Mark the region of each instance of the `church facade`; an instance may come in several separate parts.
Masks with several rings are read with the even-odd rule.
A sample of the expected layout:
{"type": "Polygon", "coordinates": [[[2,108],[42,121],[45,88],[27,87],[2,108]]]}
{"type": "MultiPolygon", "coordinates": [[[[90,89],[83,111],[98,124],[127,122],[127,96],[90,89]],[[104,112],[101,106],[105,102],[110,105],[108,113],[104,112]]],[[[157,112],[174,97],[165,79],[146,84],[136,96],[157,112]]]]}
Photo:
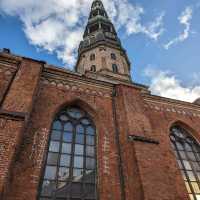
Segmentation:
{"type": "Polygon", "coordinates": [[[71,71],[53,66],[44,62],[20,56],[13,55],[7,48],[0,53],[0,199],[5,200],[124,200],[200,200],[200,102],[188,103],[152,95],[146,86],[135,83],[131,80],[130,73],[131,64],[112,23],[109,18],[100,0],[94,0],[82,42],[80,43],[75,71],[71,71]]]}

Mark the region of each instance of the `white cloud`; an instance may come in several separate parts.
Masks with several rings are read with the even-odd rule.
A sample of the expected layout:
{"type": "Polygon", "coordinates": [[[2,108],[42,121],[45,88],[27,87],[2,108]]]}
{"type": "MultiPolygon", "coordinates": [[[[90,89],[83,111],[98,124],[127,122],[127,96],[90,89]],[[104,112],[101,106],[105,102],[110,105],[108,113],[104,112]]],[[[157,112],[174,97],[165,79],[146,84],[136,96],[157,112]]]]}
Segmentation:
{"type": "Polygon", "coordinates": [[[189,36],[190,32],[191,25],[190,22],[192,18],[193,11],[191,7],[186,7],[186,8],[181,14],[178,18],[178,19],[180,23],[181,24],[185,26],[185,28],[183,32],[177,37],[173,39],[166,44],[164,46],[165,49],[168,49],[173,45],[177,43],[185,41],[189,36]]]}
{"type": "MultiPolygon", "coordinates": [[[[84,27],[88,17],[92,0],[47,0],[43,1],[39,0],[0,0],[0,12],[9,15],[19,17],[23,24],[23,28],[27,38],[28,38],[29,42],[37,47],[56,53],[58,57],[65,63],[71,66],[75,63],[75,58],[79,42],[82,38],[84,27]]],[[[163,13],[156,19],[148,24],[144,25],[141,22],[141,18],[144,14],[144,10],[141,6],[137,6],[131,3],[127,0],[103,0],[104,3],[109,15],[115,23],[117,28],[125,28],[128,35],[132,34],[141,33],[152,39],[157,40],[163,31],[162,25],[163,13]]]]}
{"type": "Polygon", "coordinates": [[[145,75],[150,78],[150,89],[152,93],[153,94],[169,98],[176,99],[184,101],[193,102],[198,98],[200,97],[200,85],[193,86],[189,87],[184,87],[181,83],[181,81],[177,79],[174,75],[168,72],[164,71],[159,71],[151,68],[147,68],[145,71],[145,75]]]}

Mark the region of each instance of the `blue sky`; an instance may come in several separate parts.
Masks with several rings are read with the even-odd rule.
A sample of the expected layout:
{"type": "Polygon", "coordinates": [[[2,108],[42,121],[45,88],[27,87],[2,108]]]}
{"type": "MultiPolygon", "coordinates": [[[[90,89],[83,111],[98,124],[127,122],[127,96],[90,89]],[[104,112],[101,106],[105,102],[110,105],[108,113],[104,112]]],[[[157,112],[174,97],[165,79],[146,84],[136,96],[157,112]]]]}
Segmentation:
{"type": "MultiPolygon", "coordinates": [[[[155,94],[187,101],[192,101],[200,96],[200,25],[199,21],[200,17],[200,0],[134,0],[112,0],[114,1],[103,0],[105,6],[110,16],[114,21],[123,45],[127,52],[132,65],[132,77],[134,81],[145,84],[150,86],[151,91],[155,94]]],[[[37,0],[22,0],[18,1],[12,0],[0,0],[0,48],[10,48],[13,53],[30,57],[40,60],[44,60],[51,64],[73,68],[77,56],[76,51],[84,28],[83,24],[87,23],[87,18],[92,0],[62,0],[58,1],[50,0],[43,1],[37,0]]]]}

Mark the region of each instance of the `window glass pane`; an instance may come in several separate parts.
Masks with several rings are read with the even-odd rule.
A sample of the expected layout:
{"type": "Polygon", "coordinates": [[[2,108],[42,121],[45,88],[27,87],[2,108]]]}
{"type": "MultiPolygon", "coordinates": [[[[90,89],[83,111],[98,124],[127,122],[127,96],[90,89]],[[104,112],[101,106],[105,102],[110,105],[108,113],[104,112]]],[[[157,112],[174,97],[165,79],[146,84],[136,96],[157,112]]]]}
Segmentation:
{"type": "Polygon", "coordinates": [[[48,165],[57,165],[58,159],[58,153],[48,153],[47,162],[48,165]]]}
{"type": "Polygon", "coordinates": [[[84,151],[84,145],[82,145],[76,144],[75,147],[75,154],[78,155],[83,155],[84,151]]]}
{"type": "Polygon", "coordinates": [[[66,142],[72,142],[72,133],[68,132],[64,132],[63,137],[63,141],[66,142]]]}
{"type": "Polygon", "coordinates": [[[86,158],[86,168],[89,169],[95,169],[95,159],[91,158],[86,158]]]}
{"type": "Polygon", "coordinates": [[[61,154],[60,161],[60,166],[70,166],[70,156],[69,155],[61,154]]]}
{"type": "Polygon", "coordinates": [[[60,143],[58,142],[52,141],[51,143],[50,141],[49,151],[55,152],[59,152],[60,143]]]}
{"type": "Polygon", "coordinates": [[[93,135],[95,134],[95,131],[93,127],[90,126],[86,128],[86,134],[93,135]]]}
{"type": "Polygon", "coordinates": [[[200,195],[196,195],[197,200],[200,200],[200,195]]]}
{"type": "Polygon", "coordinates": [[[82,181],[83,175],[83,170],[81,169],[75,169],[74,167],[73,172],[73,181],[80,182],[82,181]]]}
{"type": "Polygon", "coordinates": [[[80,134],[76,134],[76,143],[83,144],[84,144],[84,135],[80,134]]]}
{"type": "Polygon", "coordinates": [[[193,152],[187,152],[188,159],[192,161],[196,161],[196,160],[195,156],[193,152]]]}
{"type": "Polygon", "coordinates": [[[84,187],[84,189],[87,195],[87,198],[91,199],[89,198],[95,198],[95,185],[93,184],[85,184],[84,187]]]}
{"type": "Polygon", "coordinates": [[[63,143],[62,146],[62,153],[66,153],[70,154],[71,152],[71,144],[69,143],[63,143]]]}
{"type": "Polygon", "coordinates": [[[71,198],[72,196],[71,200],[80,200],[82,195],[82,184],[80,183],[72,183],[71,190],[71,198]]]}
{"type": "Polygon", "coordinates": [[[76,108],[69,108],[67,111],[70,117],[77,119],[81,118],[83,116],[83,112],[76,108]]]}
{"type": "Polygon", "coordinates": [[[184,160],[183,159],[183,163],[184,165],[186,170],[192,170],[191,165],[188,161],[184,160]]]}
{"type": "Polygon", "coordinates": [[[176,145],[177,149],[181,151],[181,150],[185,150],[184,149],[181,143],[180,142],[176,142],[176,145]]]}
{"type": "Polygon", "coordinates": [[[60,121],[55,121],[53,124],[53,129],[59,130],[63,129],[62,128],[60,121]]]}
{"type": "Polygon", "coordinates": [[[84,178],[84,182],[93,183],[95,183],[95,171],[93,170],[86,170],[84,178]]]}
{"type": "Polygon", "coordinates": [[[69,122],[70,123],[66,123],[64,126],[64,131],[72,132],[73,128],[72,124],[69,122]]]}
{"type": "Polygon", "coordinates": [[[92,158],[95,154],[95,150],[94,146],[86,146],[86,156],[92,156],[92,158]]]}
{"type": "Polygon", "coordinates": [[[79,156],[75,156],[74,159],[74,167],[77,168],[83,168],[83,157],[79,156]]]}
{"type": "Polygon", "coordinates": [[[60,140],[61,138],[61,131],[53,130],[52,129],[51,138],[53,140],[60,140]]]}
{"type": "Polygon", "coordinates": [[[56,172],[57,168],[53,166],[47,166],[45,170],[45,179],[54,180],[56,177],[56,172]]]}
{"type": "Polygon", "coordinates": [[[196,162],[191,162],[192,165],[195,171],[200,171],[200,165],[199,167],[200,163],[196,162]]]}
{"type": "Polygon", "coordinates": [[[191,146],[187,143],[185,143],[185,150],[188,151],[192,151],[192,150],[191,146]]]}
{"type": "Polygon", "coordinates": [[[86,144],[89,145],[94,145],[95,142],[94,137],[94,136],[87,135],[86,138],[86,144]]]}
{"type": "Polygon", "coordinates": [[[195,193],[200,193],[200,190],[198,184],[195,182],[191,182],[191,184],[195,193]]]}
{"type": "Polygon", "coordinates": [[[57,189],[55,193],[56,195],[54,196],[58,197],[56,198],[61,200],[62,199],[63,200],[64,197],[64,200],[65,200],[67,195],[67,191],[65,189],[68,183],[62,181],[58,181],[57,185],[57,189]]]}
{"type": "Polygon", "coordinates": [[[182,159],[186,160],[187,159],[186,154],[184,151],[179,151],[179,153],[182,159]]]}
{"type": "Polygon", "coordinates": [[[191,193],[191,190],[188,182],[185,182],[185,183],[188,193],[191,193]]]}
{"type": "Polygon", "coordinates": [[[190,181],[196,181],[196,179],[193,172],[191,171],[187,171],[187,174],[190,181]]]}
{"type": "Polygon", "coordinates": [[[67,115],[64,114],[60,116],[60,120],[65,121],[69,120],[69,117],[68,119],[67,115]]]}
{"type": "Polygon", "coordinates": [[[76,128],[76,133],[83,134],[84,132],[84,127],[82,125],[78,125],[76,128]]]}
{"type": "Polygon", "coordinates": [[[69,168],[61,167],[59,168],[58,179],[62,181],[67,181],[69,177],[69,168]]]}
{"type": "Polygon", "coordinates": [[[91,122],[87,119],[83,119],[82,118],[81,123],[85,125],[89,125],[90,123],[91,122]]]}

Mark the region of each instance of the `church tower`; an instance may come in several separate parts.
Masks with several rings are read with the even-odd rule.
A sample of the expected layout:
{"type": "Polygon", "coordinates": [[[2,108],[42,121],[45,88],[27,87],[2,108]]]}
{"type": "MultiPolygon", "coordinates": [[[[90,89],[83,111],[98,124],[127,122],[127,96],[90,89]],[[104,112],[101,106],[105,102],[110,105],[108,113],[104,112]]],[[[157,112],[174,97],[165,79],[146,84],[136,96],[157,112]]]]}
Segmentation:
{"type": "Polygon", "coordinates": [[[83,41],[81,41],[78,52],[78,58],[76,67],[76,71],[87,76],[88,77],[106,81],[117,82],[125,81],[129,82],[131,80],[130,75],[130,63],[127,56],[126,51],[124,50],[118,37],[114,26],[110,20],[105,9],[101,0],[94,0],[92,4],[91,10],[86,28],[83,37],[83,41]]]}

